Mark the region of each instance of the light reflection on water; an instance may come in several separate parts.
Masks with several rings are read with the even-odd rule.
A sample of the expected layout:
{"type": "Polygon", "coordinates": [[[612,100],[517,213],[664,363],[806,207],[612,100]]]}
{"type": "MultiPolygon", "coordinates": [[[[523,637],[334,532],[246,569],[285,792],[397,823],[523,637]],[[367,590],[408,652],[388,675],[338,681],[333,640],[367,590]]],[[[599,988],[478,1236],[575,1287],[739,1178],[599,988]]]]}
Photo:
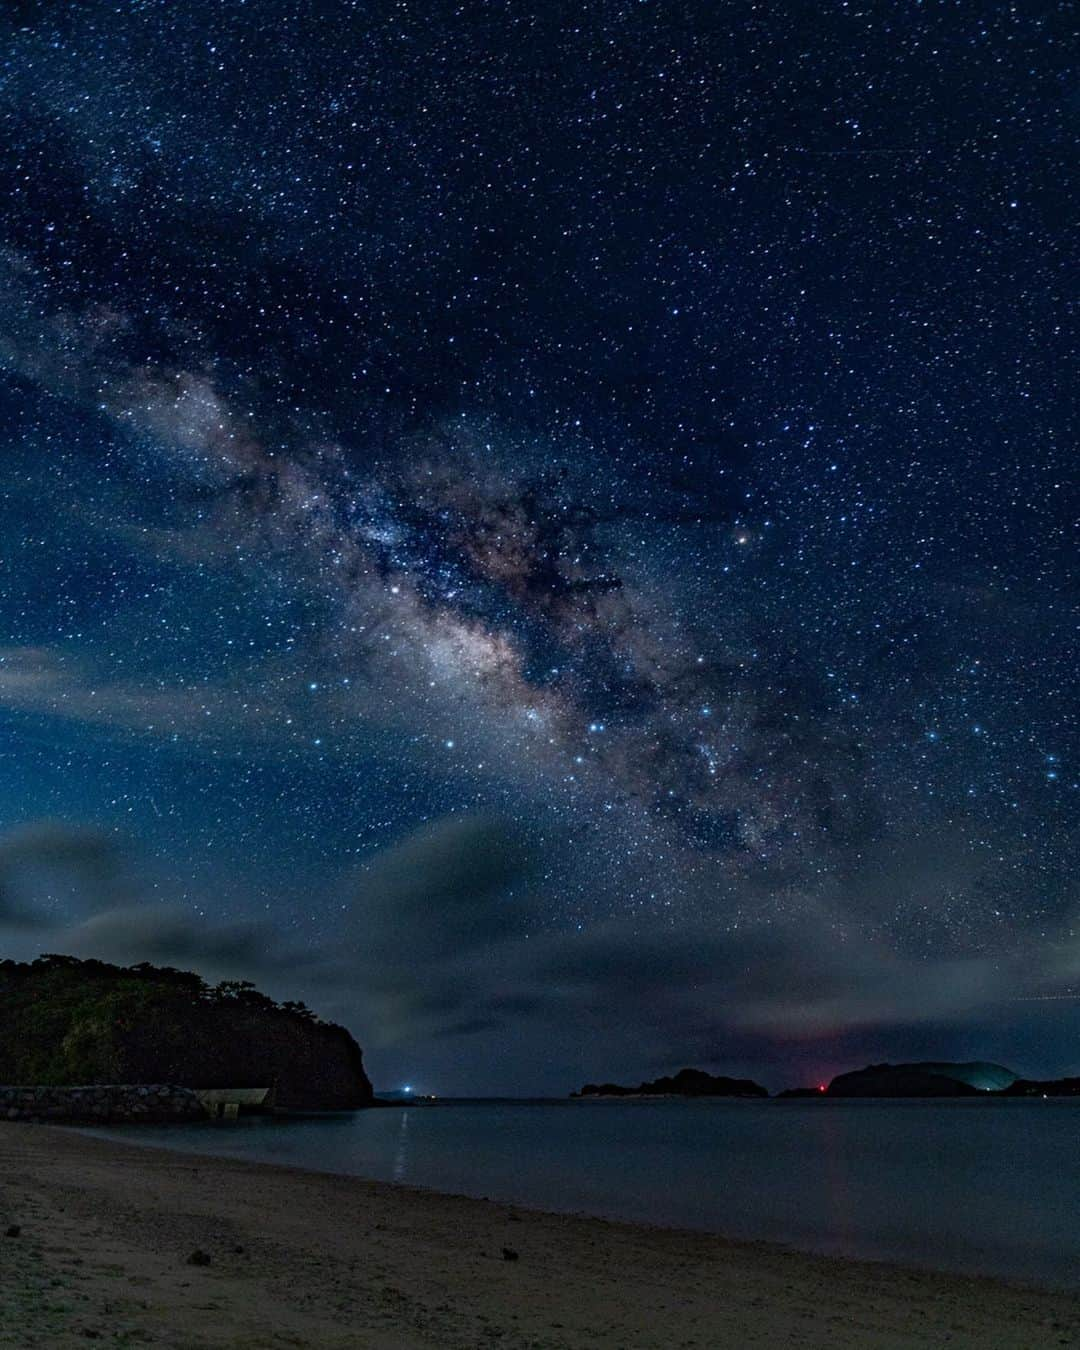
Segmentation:
{"type": "Polygon", "coordinates": [[[410,1105],[318,1118],[250,1118],[235,1126],[130,1127],[94,1133],[135,1142],[351,1174],[555,1209],[718,1231],[737,1237],[769,1239],[854,1257],[882,1259],[1080,1287],[1080,1100],[763,1102],[721,1101],[471,1102],[410,1105]]]}
{"type": "Polygon", "coordinates": [[[407,1158],[408,1128],[411,1111],[407,1108],[400,1111],[400,1125],[398,1133],[393,1172],[393,1182],[400,1184],[406,1182],[408,1178],[407,1158]]]}

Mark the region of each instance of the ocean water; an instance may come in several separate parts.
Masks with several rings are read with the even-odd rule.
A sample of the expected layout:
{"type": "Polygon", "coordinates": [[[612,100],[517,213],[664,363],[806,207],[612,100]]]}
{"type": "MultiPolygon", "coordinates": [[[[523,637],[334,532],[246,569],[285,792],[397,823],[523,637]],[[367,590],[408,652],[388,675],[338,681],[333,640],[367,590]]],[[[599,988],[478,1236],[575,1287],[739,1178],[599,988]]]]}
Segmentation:
{"type": "Polygon", "coordinates": [[[88,1132],[130,1142],[361,1176],[542,1208],[714,1231],[734,1237],[773,1240],[809,1250],[962,1272],[990,1274],[1059,1287],[1080,1288],[1080,1100],[1006,1101],[477,1101],[406,1105],[320,1118],[247,1118],[235,1125],[131,1127],[88,1132]]]}

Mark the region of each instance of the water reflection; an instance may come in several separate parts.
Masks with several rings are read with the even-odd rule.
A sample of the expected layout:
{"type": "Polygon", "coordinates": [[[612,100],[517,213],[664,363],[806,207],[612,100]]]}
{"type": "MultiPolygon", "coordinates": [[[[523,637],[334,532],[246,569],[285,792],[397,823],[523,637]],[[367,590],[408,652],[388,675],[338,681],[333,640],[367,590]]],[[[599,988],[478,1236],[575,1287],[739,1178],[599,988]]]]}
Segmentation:
{"type": "MultiPolygon", "coordinates": [[[[849,1144],[840,1116],[835,1113],[820,1114],[820,1103],[814,1103],[813,1107],[802,1109],[808,1111],[817,1108],[819,1113],[816,1118],[807,1114],[807,1125],[817,1125],[821,1142],[820,1156],[825,1186],[825,1203],[827,1207],[829,1229],[840,1241],[848,1241],[856,1230],[854,1208],[848,1164],[849,1144]]],[[[814,1164],[807,1158],[807,1166],[814,1164]]]]}
{"type": "Polygon", "coordinates": [[[407,1171],[408,1149],[408,1134],[410,1114],[409,1109],[402,1109],[400,1124],[397,1134],[396,1146],[392,1171],[392,1177],[395,1183],[402,1183],[405,1179],[407,1171]]]}

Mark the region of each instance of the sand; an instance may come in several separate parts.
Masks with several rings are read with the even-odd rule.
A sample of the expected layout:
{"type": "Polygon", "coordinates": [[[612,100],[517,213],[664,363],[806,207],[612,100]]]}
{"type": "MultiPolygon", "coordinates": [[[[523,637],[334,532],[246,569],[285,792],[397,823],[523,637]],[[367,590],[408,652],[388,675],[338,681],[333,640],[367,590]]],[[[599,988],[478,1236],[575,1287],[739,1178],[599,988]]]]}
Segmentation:
{"type": "Polygon", "coordinates": [[[710,1235],[526,1211],[500,1204],[285,1168],[146,1149],[45,1126],[0,1123],[0,1346],[62,1348],[97,1340],[126,1346],[267,1348],[532,1347],[849,1347],[867,1350],[890,1347],[1080,1347],[1080,1298],[981,1280],[815,1257],[767,1244],[735,1243],[710,1235]],[[209,1264],[189,1264],[195,1250],[209,1255],[209,1264]]]}

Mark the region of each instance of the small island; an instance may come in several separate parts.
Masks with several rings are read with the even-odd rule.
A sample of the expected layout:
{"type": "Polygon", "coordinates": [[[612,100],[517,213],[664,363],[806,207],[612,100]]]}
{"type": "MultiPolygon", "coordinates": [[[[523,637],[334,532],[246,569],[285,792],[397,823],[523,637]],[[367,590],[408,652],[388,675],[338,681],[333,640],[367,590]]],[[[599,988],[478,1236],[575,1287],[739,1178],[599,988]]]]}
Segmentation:
{"type": "Polygon", "coordinates": [[[816,1088],[793,1088],[780,1092],[777,1099],[898,1098],[940,1098],[944,1097],[993,1098],[1080,1096],[1080,1078],[1068,1077],[1055,1080],[1036,1080],[1021,1078],[1012,1070],[998,1064],[983,1062],[918,1062],[896,1064],[882,1063],[843,1073],[816,1088]]]}
{"type": "Polygon", "coordinates": [[[673,1076],[666,1076],[631,1087],[610,1083],[584,1085],[581,1090],[570,1094],[574,1098],[643,1097],[720,1097],[765,1098],[769,1096],[768,1090],[751,1080],[711,1075],[699,1069],[684,1068],[673,1076]]]}
{"type": "Polygon", "coordinates": [[[886,1063],[872,1065],[836,1076],[828,1086],[826,1095],[832,1097],[920,1097],[975,1096],[1004,1090],[1017,1080],[1018,1074],[1000,1065],[980,1062],[957,1063],[939,1062],[920,1062],[894,1065],[886,1063]]]}

